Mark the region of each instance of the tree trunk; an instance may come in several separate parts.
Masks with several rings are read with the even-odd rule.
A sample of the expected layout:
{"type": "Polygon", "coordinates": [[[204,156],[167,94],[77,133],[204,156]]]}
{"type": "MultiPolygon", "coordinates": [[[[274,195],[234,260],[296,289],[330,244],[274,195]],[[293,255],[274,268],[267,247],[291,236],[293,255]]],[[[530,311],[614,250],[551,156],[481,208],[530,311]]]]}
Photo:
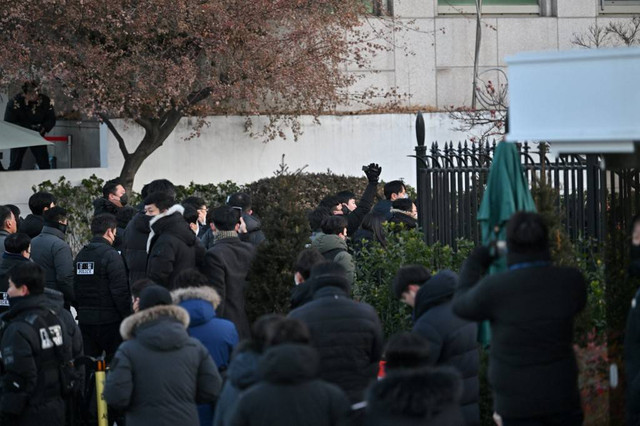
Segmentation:
{"type": "Polygon", "coordinates": [[[173,131],[182,117],[181,113],[174,110],[169,112],[159,119],[139,119],[135,121],[145,129],[145,135],[140,143],[133,153],[129,153],[123,152],[125,160],[120,173],[120,179],[127,192],[131,192],[136,174],[143,163],[153,152],[163,145],[164,142],[173,131]]]}

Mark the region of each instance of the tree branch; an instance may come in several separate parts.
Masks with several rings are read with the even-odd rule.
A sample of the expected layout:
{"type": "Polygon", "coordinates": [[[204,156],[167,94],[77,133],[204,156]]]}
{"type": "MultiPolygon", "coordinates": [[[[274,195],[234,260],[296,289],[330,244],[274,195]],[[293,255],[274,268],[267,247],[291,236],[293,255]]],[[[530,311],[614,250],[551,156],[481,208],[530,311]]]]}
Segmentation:
{"type": "Polygon", "coordinates": [[[107,126],[116,139],[118,143],[119,148],[125,160],[131,155],[128,151],[124,140],[113,124],[107,116],[103,114],[98,114],[101,119],[107,126]]]}

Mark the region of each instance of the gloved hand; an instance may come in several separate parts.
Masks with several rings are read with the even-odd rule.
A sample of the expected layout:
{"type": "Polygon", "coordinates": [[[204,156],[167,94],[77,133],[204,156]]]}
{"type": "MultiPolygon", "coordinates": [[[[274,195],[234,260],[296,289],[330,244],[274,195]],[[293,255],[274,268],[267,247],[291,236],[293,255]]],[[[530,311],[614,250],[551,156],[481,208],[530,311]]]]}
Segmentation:
{"type": "Polygon", "coordinates": [[[367,170],[365,170],[365,173],[369,182],[372,183],[377,183],[382,170],[380,166],[376,163],[372,163],[367,166],[367,170]]]}

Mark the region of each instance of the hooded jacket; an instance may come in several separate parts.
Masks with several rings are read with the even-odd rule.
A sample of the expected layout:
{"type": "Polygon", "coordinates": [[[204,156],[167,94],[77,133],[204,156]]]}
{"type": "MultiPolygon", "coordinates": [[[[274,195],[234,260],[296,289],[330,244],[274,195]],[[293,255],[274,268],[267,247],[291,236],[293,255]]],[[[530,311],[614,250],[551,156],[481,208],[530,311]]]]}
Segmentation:
{"type": "Polygon", "coordinates": [[[211,285],[221,297],[221,302],[217,310],[218,315],[233,322],[241,339],[250,337],[250,325],[245,310],[245,297],[244,292],[247,285],[246,278],[255,254],[255,247],[248,243],[242,242],[238,237],[230,237],[217,240],[213,247],[206,252],[202,271],[207,277],[211,285]]]}
{"type": "Polygon", "coordinates": [[[407,230],[417,229],[418,225],[416,220],[405,211],[391,208],[390,213],[391,211],[391,217],[388,221],[391,223],[399,224],[403,224],[407,230]]]}
{"type": "Polygon", "coordinates": [[[228,426],[237,405],[241,392],[251,387],[260,380],[260,374],[258,370],[258,365],[262,354],[256,350],[250,341],[244,341],[239,344],[227,371],[227,379],[225,383],[221,394],[216,406],[213,426],[228,426]]]}
{"type": "Polygon", "coordinates": [[[73,286],[74,273],[73,264],[73,258],[70,246],[64,240],[65,234],[60,230],[51,226],[45,225],[40,234],[31,241],[31,259],[45,270],[45,285],[48,287],[63,293],[66,303],[70,304],[74,301],[73,286]]]}
{"type": "Polygon", "coordinates": [[[430,363],[439,366],[452,366],[460,373],[463,381],[461,403],[466,425],[480,425],[480,417],[478,401],[479,397],[479,383],[478,379],[479,357],[477,338],[477,324],[459,317],[453,313],[452,301],[457,283],[457,276],[453,271],[443,270],[422,284],[416,295],[414,313],[414,324],[413,331],[428,340],[429,346],[430,363]]]}
{"type": "Polygon", "coordinates": [[[309,328],[313,346],[317,349],[320,357],[320,378],[337,385],[346,393],[352,403],[361,402],[364,397],[364,391],[377,376],[378,364],[382,354],[383,335],[380,321],[376,312],[370,305],[353,301],[348,296],[348,285],[339,281],[317,280],[314,300],[290,312],[289,317],[303,321],[309,328]]]}
{"type": "Polygon", "coordinates": [[[350,284],[353,284],[355,277],[355,264],[352,256],[348,251],[348,247],[346,241],[339,237],[338,235],[319,233],[313,241],[311,246],[318,249],[323,256],[326,256],[330,252],[337,252],[331,260],[341,265],[345,270],[350,284]]]}
{"type": "Polygon", "coordinates": [[[504,418],[521,418],[547,416],[581,410],[577,379],[578,371],[573,346],[573,318],[585,307],[587,294],[584,278],[578,269],[551,266],[549,252],[525,254],[510,252],[507,256],[508,271],[480,278],[492,260],[487,247],[478,247],[463,264],[453,304],[454,312],[461,317],[477,321],[488,319],[491,323],[492,347],[489,356],[489,381],[493,388],[495,411],[504,418]]]}
{"type": "Polygon", "coordinates": [[[50,302],[44,294],[17,297],[11,301],[11,309],[2,318],[8,324],[3,328],[0,346],[4,368],[2,379],[2,394],[0,400],[0,410],[3,416],[11,416],[18,426],[38,426],[43,425],[64,426],[65,403],[62,397],[58,364],[72,360],[72,346],[61,318],[50,314],[50,302]],[[51,332],[43,336],[43,329],[51,332]]]}
{"type": "Polygon", "coordinates": [[[184,209],[181,205],[174,205],[165,212],[153,217],[149,223],[151,230],[147,244],[148,248],[147,277],[157,283],[172,290],[176,275],[183,270],[197,267],[197,258],[202,258],[204,249],[201,245],[197,244],[197,238],[182,216],[184,209]]]}
{"type": "Polygon", "coordinates": [[[267,239],[261,229],[261,221],[259,217],[247,213],[243,213],[242,216],[247,228],[247,232],[239,234],[240,239],[245,242],[251,243],[255,248],[267,239]]]}
{"type": "Polygon", "coordinates": [[[139,280],[147,277],[147,260],[148,256],[147,249],[147,244],[149,237],[150,230],[149,223],[152,217],[141,212],[136,214],[128,224],[124,231],[123,244],[121,247],[123,256],[129,273],[129,283],[132,284],[139,280]]]}
{"type": "Polygon", "coordinates": [[[420,369],[394,372],[376,383],[369,389],[364,426],[466,426],[459,404],[461,389],[461,383],[457,372],[449,368],[439,368],[435,369],[424,368],[420,369]]]}
{"type": "Polygon", "coordinates": [[[221,383],[221,378],[215,365],[206,349],[198,340],[188,336],[186,329],[189,323],[188,313],[182,308],[177,306],[160,305],[143,310],[126,318],[121,324],[120,331],[124,340],[111,363],[104,390],[104,396],[108,404],[125,412],[127,426],[199,426],[196,403],[213,403],[219,394],[221,383]]]}
{"type": "Polygon", "coordinates": [[[294,344],[284,344],[269,348],[264,354],[259,365],[262,380],[241,395],[231,421],[231,426],[267,426],[276,425],[299,426],[321,426],[348,425],[349,403],[343,392],[337,387],[318,379],[318,358],[315,350],[308,345],[294,344]]]}
{"type": "Polygon", "coordinates": [[[26,234],[32,239],[39,235],[44,225],[44,220],[43,216],[39,215],[29,214],[19,225],[18,231],[26,234]]]}

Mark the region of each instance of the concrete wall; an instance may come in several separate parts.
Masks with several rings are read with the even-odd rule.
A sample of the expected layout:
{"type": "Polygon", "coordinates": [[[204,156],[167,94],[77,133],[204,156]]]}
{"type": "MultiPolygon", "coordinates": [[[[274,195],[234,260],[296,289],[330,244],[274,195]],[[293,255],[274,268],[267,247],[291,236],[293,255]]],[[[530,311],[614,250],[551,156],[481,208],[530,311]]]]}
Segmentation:
{"type": "MultiPolygon", "coordinates": [[[[429,106],[441,110],[449,107],[469,106],[471,102],[476,23],[474,13],[462,13],[442,14],[442,7],[438,8],[437,0],[393,0],[394,19],[405,28],[393,34],[388,26],[378,24],[375,28],[393,41],[395,47],[388,52],[379,53],[373,60],[370,69],[366,71],[352,71],[365,76],[355,88],[373,85],[380,87],[396,86],[400,93],[407,93],[411,97],[400,102],[407,106],[429,106]]],[[[505,69],[505,57],[521,51],[537,51],[579,48],[571,43],[575,35],[587,32],[589,26],[596,24],[605,26],[612,20],[632,20],[632,15],[613,13],[615,8],[608,8],[604,11],[599,10],[600,0],[540,0],[543,6],[538,14],[485,14],[483,18],[482,39],[479,60],[480,72],[487,71],[486,78],[495,82],[500,81],[498,73],[490,70],[494,68],[505,69]]],[[[503,12],[509,12],[509,6],[498,9],[503,12]]]]}
{"type": "MultiPolygon", "coordinates": [[[[278,139],[267,143],[252,137],[244,130],[245,117],[212,117],[200,136],[190,140],[184,140],[190,135],[193,122],[184,118],[164,145],[146,160],[136,177],[134,188],[139,191],[144,183],[160,178],[167,178],[178,184],[221,182],[227,180],[245,184],[271,175],[277,170],[284,154],[286,163],[292,171],[303,167],[310,172],[325,172],[329,170],[337,174],[362,175],[361,166],[375,161],[383,167],[382,180],[402,179],[415,186],[415,160],[406,156],[414,154],[415,143],[415,114],[387,114],[385,115],[333,116],[321,117],[321,125],[314,123],[312,117],[302,117],[304,133],[298,141],[278,139]]],[[[104,158],[103,167],[48,170],[25,170],[0,173],[0,203],[16,203],[27,211],[26,205],[32,186],[46,180],[56,181],[61,175],[76,183],[93,174],[105,179],[117,177],[124,162],[113,135],[101,127],[100,132],[103,138],[104,158]]],[[[466,136],[452,130],[456,125],[446,113],[425,114],[428,141],[458,141],[466,136]]],[[[115,121],[127,141],[139,141],[144,131],[135,124],[115,121]]],[[[256,118],[256,127],[260,124],[256,118]]]]}

